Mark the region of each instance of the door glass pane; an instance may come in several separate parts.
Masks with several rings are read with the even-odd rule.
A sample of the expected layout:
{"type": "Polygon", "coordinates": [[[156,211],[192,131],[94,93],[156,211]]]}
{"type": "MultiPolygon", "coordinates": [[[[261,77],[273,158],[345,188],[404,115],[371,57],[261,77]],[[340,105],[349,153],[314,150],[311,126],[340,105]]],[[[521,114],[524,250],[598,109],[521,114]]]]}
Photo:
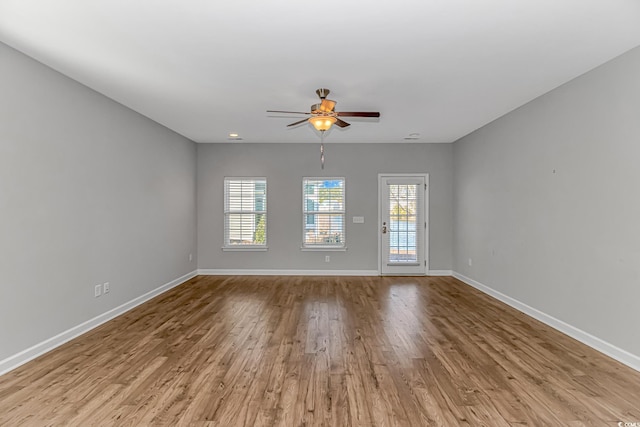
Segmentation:
{"type": "Polygon", "coordinates": [[[390,184],[389,189],[389,251],[388,262],[395,263],[413,263],[418,262],[416,241],[417,233],[417,193],[418,185],[414,184],[390,184]]]}

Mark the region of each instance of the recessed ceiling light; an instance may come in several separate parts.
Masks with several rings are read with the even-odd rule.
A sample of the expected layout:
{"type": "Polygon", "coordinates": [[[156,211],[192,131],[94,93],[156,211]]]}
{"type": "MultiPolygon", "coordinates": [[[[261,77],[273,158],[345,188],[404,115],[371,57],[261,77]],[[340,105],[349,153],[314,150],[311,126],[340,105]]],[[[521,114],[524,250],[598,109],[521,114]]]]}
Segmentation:
{"type": "Polygon", "coordinates": [[[229,133],[229,137],[232,138],[236,138],[240,135],[237,133],[229,133]]]}
{"type": "Polygon", "coordinates": [[[407,136],[403,138],[406,140],[418,140],[420,137],[420,133],[411,133],[407,136]]]}

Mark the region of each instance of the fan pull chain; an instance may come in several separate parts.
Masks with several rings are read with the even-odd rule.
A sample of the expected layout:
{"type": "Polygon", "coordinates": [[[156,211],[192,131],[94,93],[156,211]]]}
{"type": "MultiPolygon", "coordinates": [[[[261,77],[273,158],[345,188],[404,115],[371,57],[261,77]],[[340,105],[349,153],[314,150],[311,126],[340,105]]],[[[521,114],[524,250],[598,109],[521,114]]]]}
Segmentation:
{"type": "Polygon", "coordinates": [[[321,143],[320,150],[321,156],[320,154],[321,165],[321,169],[324,169],[324,132],[322,132],[321,135],[321,143]]]}

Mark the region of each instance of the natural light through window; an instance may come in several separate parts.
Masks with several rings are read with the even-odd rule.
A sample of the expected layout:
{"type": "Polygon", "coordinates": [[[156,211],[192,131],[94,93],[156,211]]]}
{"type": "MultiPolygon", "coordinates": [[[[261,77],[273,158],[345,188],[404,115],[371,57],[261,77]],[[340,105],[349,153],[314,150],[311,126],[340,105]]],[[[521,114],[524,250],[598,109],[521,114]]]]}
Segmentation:
{"type": "Polygon", "coordinates": [[[303,178],[303,248],[345,248],[345,178],[303,178]]]}
{"type": "Polygon", "coordinates": [[[389,185],[389,192],[389,262],[398,263],[413,263],[417,261],[417,194],[418,186],[413,184],[404,184],[400,185],[389,185]]]}
{"type": "Polygon", "coordinates": [[[266,178],[225,178],[224,185],[225,240],[224,248],[266,248],[267,238],[267,193],[266,178]]]}

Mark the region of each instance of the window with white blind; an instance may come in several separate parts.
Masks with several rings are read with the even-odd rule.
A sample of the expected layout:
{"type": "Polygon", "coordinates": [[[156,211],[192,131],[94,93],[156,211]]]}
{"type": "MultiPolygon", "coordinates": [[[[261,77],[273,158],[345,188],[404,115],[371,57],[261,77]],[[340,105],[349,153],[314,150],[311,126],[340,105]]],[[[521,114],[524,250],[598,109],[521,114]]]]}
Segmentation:
{"type": "Polygon", "coordinates": [[[266,178],[240,178],[230,177],[224,179],[224,249],[266,249],[267,239],[267,187],[266,178]]]}
{"type": "Polygon", "coordinates": [[[345,178],[308,178],[304,177],[303,182],[303,248],[332,249],[345,248],[345,178]]]}

